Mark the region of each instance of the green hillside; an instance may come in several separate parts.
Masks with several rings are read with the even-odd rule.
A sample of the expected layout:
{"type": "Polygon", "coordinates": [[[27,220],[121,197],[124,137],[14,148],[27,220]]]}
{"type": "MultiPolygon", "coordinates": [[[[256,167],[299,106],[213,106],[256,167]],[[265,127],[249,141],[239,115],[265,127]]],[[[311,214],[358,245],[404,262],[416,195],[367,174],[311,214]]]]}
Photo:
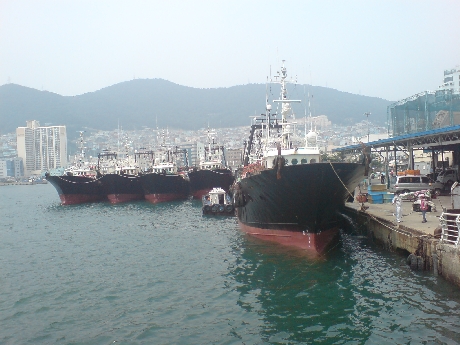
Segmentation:
{"type": "MultiPolygon", "coordinates": [[[[0,133],[14,132],[16,127],[25,126],[27,120],[38,120],[41,125],[67,125],[69,136],[84,128],[107,130],[114,130],[119,124],[126,130],[148,127],[177,128],[194,130],[208,126],[216,128],[250,125],[250,116],[264,112],[265,106],[266,88],[265,84],[252,84],[235,86],[226,88],[201,89],[182,86],[162,79],[136,79],[104,88],[97,91],[76,96],[63,96],[45,91],[41,91],[14,84],[6,84],[0,87],[0,133]]],[[[378,98],[356,95],[322,87],[303,85],[288,85],[290,98],[303,100],[302,104],[295,104],[294,109],[298,117],[304,115],[306,93],[310,92],[312,116],[325,115],[335,124],[351,124],[364,120],[364,112],[372,112],[372,123],[383,124],[386,120],[386,108],[392,102],[378,98]]],[[[269,91],[269,99],[278,98],[279,89],[272,87],[269,91]]]]}

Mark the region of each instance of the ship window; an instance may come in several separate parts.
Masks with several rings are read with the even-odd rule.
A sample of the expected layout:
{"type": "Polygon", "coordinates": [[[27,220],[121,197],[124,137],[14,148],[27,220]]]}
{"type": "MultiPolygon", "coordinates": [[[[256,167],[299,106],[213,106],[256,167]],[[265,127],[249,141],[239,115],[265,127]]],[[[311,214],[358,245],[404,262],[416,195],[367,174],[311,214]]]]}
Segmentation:
{"type": "Polygon", "coordinates": [[[294,158],[293,160],[292,158],[292,163],[293,165],[297,165],[298,161],[298,160],[294,158]]]}
{"type": "Polygon", "coordinates": [[[312,159],[311,158],[310,163],[316,163],[316,159],[312,159]]]}
{"type": "Polygon", "coordinates": [[[302,160],[301,158],[301,164],[306,164],[307,163],[307,159],[303,158],[302,160]]]}

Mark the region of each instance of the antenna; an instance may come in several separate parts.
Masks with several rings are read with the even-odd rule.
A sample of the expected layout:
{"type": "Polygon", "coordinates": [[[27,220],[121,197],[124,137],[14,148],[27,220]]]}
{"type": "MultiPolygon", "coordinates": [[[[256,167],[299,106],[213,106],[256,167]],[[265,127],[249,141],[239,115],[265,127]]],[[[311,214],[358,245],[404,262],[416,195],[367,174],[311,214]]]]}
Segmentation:
{"type": "MultiPolygon", "coordinates": [[[[305,108],[304,113],[305,111],[305,117],[304,132],[305,137],[306,137],[307,131],[307,106],[305,103],[305,108]]],[[[305,84],[304,87],[304,97],[306,98],[305,88],[305,84]]]]}

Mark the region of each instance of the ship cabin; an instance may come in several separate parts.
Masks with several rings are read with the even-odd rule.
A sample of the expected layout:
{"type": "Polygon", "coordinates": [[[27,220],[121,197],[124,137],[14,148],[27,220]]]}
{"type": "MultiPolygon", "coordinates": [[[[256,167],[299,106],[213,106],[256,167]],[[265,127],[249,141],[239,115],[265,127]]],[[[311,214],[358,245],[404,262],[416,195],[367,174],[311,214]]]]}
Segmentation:
{"type": "Polygon", "coordinates": [[[137,175],[139,170],[137,167],[131,166],[124,166],[126,167],[122,167],[116,170],[116,174],[121,175],[137,175]]]}
{"type": "MultiPolygon", "coordinates": [[[[320,162],[320,155],[319,151],[314,151],[308,148],[294,148],[296,149],[281,150],[281,154],[285,160],[285,165],[311,164],[320,162]]],[[[269,169],[273,168],[275,160],[278,155],[277,150],[266,151],[266,153],[264,156],[263,164],[265,168],[269,169]]]]}
{"type": "Polygon", "coordinates": [[[89,166],[88,167],[80,168],[73,168],[66,170],[65,175],[71,176],[84,177],[96,177],[97,173],[93,166],[89,166]]]}
{"type": "Polygon", "coordinates": [[[225,168],[221,162],[222,161],[206,161],[204,162],[199,164],[200,171],[201,170],[212,170],[221,169],[225,168]]]}
{"type": "MultiPolygon", "coordinates": [[[[285,160],[285,166],[294,165],[307,164],[318,163],[321,161],[321,157],[319,148],[317,145],[317,135],[314,131],[310,131],[305,138],[305,147],[296,147],[292,142],[288,142],[287,147],[281,147],[281,155],[285,160]]],[[[274,147],[270,148],[264,152],[263,164],[264,168],[270,169],[274,166],[276,158],[278,155],[278,149],[274,147]]]]}
{"type": "Polygon", "coordinates": [[[161,163],[157,165],[155,165],[152,167],[152,171],[153,173],[162,174],[177,174],[177,166],[172,163],[161,163]]]}

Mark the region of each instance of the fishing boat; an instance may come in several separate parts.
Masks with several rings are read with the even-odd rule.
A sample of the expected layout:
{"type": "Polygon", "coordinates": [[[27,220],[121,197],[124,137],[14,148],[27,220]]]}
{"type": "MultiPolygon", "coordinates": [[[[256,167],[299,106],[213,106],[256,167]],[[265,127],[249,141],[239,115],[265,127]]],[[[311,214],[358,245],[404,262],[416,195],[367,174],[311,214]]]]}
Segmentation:
{"type": "Polygon", "coordinates": [[[139,171],[138,167],[130,165],[120,165],[115,167],[113,172],[101,175],[100,181],[103,185],[108,201],[113,204],[132,201],[141,200],[145,199],[142,187],[139,181],[138,175],[139,171]]]}
{"type": "Polygon", "coordinates": [[[48,182],[56,188],[62,205],[80,204],[81,203],[107,201],[107,196],[100,180],[101,175],[97,170],[97,165],[86,159],[85,155],[83,135],[83,130],[80,134],[80,149],[79,154],[75,155],[73,163],[66,169],[62,175],[53,175],[49,172],[45,172],[45,177],[48,182]]]}
{"type": "Polygon", "coordinates": [[[107,197],[100,179],[95,170],[84,168],[79,169],[75,168],[64,173],[66,174],[60,176],[52,175],[49,172],[45,173],[45,177],[48,182],[56,188],[62,205],[68,205],[95,202],[106,201],[107,197]]]}
{"type": "Polygon", "coordinates": [[[193,199],[200,199],[213,188],[221,188],[228,192],[230,187],[234,181],[234,177],[231,171],[226,164],[225,151],[224,146],[218,145],[212,132],[208,128],[208,143],[205,148],[203,154],[200,158],[200,162],[197,168],[191,169],[188,174],[190,181],[190,188],[193,199]]]}
{"type": "Polygon", "coordinates": [[[245,148],[244,166],[233,186],[234,202],[240,228],[247,234],[261,239],[299,248],[317,256],[325,253],[337,240],[342,219],[339,212],[347,198],[364,176],[365,165],[360,163],[338,163],[322,162],[317,141],[318,137],[312,125],[307,132],[306,120],[303,135],[299,137],[291,104],[301,100],[289,100],[287,92],[287,72],[283,62],[281,70],[272,82],[281,86],[280,98],[272,102],[279,105],[279,112],[272,112],[272,107],[267,96],[265,114],[255,119],[252,125],[249,139],[245,148]]]}
{"type": "Polygon", "coordinates": [[[180,172],[174,159],[174,152],[168,150],[166,153],[157,153],[155,160],[155,163],[148,172],[139,175],[138,179],[142,187],[145,199],[152,203],[157,203],[170,201],[187,199],[189,194],[189,180],[186,172],[180,172]]]}
{"type": "Polygon", "coordinates": [[[234,216],[235,214],[232,199],[226,191],[221,188],[214,188],[202,197],[202,201],[203,205],[202,210],[203,215],[224,216],[234,216]]]}
{"type": "Polygon", "coordinates": [[[115,204],[125,202],[140,200],[144,200],[144,192],[141,184],[139,180],[139,176],[142,172],[147,170],[146,165],[142,164],[147,160],[153,160],[153,151],[142,151],[134,153],[134,161],[128,154],[122,159],[117,159],[118,154],[111,152],[104,152],[98,155],[98,168],[102,175],[100,180],[104,187],[105,192],[110,203],[115,204]]]}

